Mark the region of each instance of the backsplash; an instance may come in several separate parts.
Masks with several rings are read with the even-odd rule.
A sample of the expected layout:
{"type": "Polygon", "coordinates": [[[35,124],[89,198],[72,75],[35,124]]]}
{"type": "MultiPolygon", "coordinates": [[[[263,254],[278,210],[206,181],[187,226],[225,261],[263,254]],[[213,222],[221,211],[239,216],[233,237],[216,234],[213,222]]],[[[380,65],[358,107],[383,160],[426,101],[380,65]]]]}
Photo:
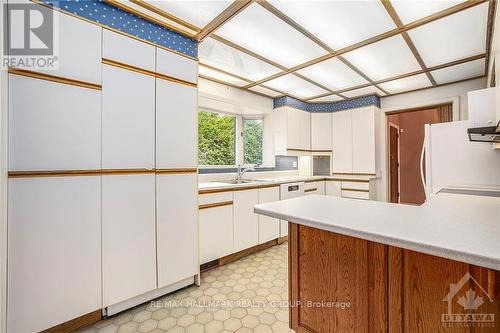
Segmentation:
{"type": "MultiPolygon", "coordinates": [[[[283,171],[298,170],[298,156],[287,156],[277,155],[275,158],[275,167],[260,167],[256,168],[255,172],[283,171]],[[295,161],[295,166],[293,165],[295,161]]],[[[217,168],[212,168],[208,167],[206,168],[199,168],[198,173],[201,174],[206,174],[227,173],[232,173],[237,172],[237,167],[217,168]]]]}

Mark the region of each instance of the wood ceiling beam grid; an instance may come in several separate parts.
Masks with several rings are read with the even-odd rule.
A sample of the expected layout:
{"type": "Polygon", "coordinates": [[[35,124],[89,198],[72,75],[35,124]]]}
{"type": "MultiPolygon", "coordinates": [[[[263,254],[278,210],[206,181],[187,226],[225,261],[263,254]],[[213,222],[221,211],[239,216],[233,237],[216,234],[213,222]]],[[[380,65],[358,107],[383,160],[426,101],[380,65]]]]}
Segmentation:
{"type": "Polygon", "coordinates": [[[131,2],[143,8],[163,17],[176,23],[183,26],[196,32],[200,32],[201,28],[197,26],[179,18],[143,0],[128,0],[131,2]]]}
{"type": "Polygon", "coordinates": [[[324,55],[293,67],[287,70],[270,76],[266,78],[262,79],[244,87],[247,89],[254,86],[285,75],[315,64],[360,48],[388,38],[432,22],[445,17],[473,7],[488,1],[489,0],[468,0],[441,11],[404,25],[400,28],[396,28],[385,32],[362,41],[340,49],[331,54],[324,55]]]}
{"type": "Polygon", "coordinates": [[[419,88],[411,90],[405,91],[400,92],[388,95],[389,96],[383,96],[385,97],[394,96],[402,94],[420,91],[437,87],[447,86],[448,85],[460,83],[474,80],[482,78],[484,79],[488,76],[484,75],[480,75],[470,78],[462,79],[454,81],[438,84],[435,86],[419,88]]]}
{"type": "MultiPolygon", "coordinates": [[[[296,30],[301,33],[315,43],[331,54],[335,53],[335,50],[333,49],[317,37],[292,19],[275,7],[265,0],[255,0],[257,3],[283,21],[296,30]]],[[[359,75],[372,84],[374,83],[370,78],[349,62],[343,57],[339,57],[340,62],[341,61],[359,75]]],[[[323,86],[319,86],[323,89],[329,91],[336,91],[329,88],[323,86]]],[[[376,87],[385,93],[388,93],[379,87],[376,87]]],[[[339,95],[341,98],[347,98],[343,95],[339,95]]],[[[308,81],[314,84],[314,81],[308,81]]],[[[300,76],[300,77],[304,79],[304,76],[300,76]]]]}
{"type": "Polygon", "coordinates": [[[226,23],[243,10],[253,2],[253,0],[235,0],[221,13],[210,22],[196,35],[196,39],[201,42],[205,38],[214,32],[226,23]]]}
{"type": "MultiPolygon", "coordinates": [[[[401,34],[407,45],[416,59],[420,66],[427,76],[433,86],[436,86],[437,84],[431,73],[427,71],[427,67],[424,62],[421,56],[416,48],[407,31],[401,32],[401,34]]],[[[391,18],[398,28],[403,27],[403,23],[389,0],[380,0],[382,4],[391,18]]]]}
{"type": "Polygon", "coordinates": [[[497,3],[497,1],[495,0],[489,0],[488,17],[487,21],[486,44],[486,53],[485,70],[485,74],[488,75],[489,66],[491,49],[494,31],[494,21],[497,3]]]}

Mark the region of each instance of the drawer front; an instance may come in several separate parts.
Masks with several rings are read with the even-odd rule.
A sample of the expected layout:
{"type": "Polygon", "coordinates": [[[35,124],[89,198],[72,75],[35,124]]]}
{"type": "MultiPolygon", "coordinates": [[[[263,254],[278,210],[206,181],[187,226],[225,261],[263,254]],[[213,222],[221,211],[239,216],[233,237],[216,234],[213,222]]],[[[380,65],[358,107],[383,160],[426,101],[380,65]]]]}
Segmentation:
{"type": "Polygon", "coordinates": [[[325,193],[325,182],[323,181],[316,181],[318,182],[313,182],[305,183],[305,195],[317,194],[324,195],[325,193]]]}
{"type": "Polygon", "coordinates": [[[348,198],[359,199],[369,200],[369,192],[354,191],[348,190],[342,190],[342,194],[340,195],[344,198],[348,198]]]}
{"type": "Polygon", "coordinates": [[[233,199],[233,192],[219,192],[221,193],[217,193],[203,194],[199,195],[199,205],[203,205],[217,203],[232,201],[233,199]]]}
{"type": "Polygon", "coordinates": [[[352,189],[365,190],[369,190],[369,182],[356,182],[346,181],[342,181],[342,189],[352,189]]]}

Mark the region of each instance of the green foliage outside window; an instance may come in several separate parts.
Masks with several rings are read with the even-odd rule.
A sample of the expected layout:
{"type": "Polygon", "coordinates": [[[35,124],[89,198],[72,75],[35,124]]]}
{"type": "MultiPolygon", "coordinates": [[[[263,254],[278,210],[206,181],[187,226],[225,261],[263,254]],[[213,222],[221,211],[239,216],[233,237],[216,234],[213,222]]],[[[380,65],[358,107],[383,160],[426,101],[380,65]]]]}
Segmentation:
{"type": "Polygon", "coordinates": [[[262,120],[246,119],[243,121],[244,139],[244,164],[256,164],[261,165],[263,157],[263,127],[262,120]]]}
{"type": "Polygon", "coordinates": [[[236,126],[235,117],[231,116],[208,112],[199,112],[198,117],[199,149],[199,165],[235,165],[236,157],[236,151],[235,147],[236,139],[236,126]]]}

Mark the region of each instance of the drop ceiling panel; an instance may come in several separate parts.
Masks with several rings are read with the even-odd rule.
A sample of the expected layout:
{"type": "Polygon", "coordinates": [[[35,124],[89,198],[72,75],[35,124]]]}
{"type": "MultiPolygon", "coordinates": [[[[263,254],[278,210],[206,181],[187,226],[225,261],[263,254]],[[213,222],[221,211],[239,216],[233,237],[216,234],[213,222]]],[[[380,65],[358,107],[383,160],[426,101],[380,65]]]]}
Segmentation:
{"type": "Polygon", "coordinates": [[[318,57],[327,53],[326,51],[299,32],[277,17],[256,3],[253,3],[217,30],[216,34],[258,54],[277,63],[287,67],[292,67],[318,57]]]}
{"type": "Polygon", "coordinates": [[[199,75],[202,75],[211,78],[229,83],[235,85],[240,86],[240,87],[245,85],[249,83],[247,82],[239,79],[232,76],[206,67],[200,64],[199,67],[199,75]]]}
{"type": "Polygon", "coordinates": [[[304,99],[309,97],[319,95],[328,92],[292,74],[288,74],[281,77],[272,80],[265,83],[265,85],[269,87],[286,93],[299,98],[304,99]]]}
{"type": "Polygon", "coordinates": [[[431,73],[438,84],[440,84],[470,78],[480,76],[485,74],[485,59],[479,59],[474,61],[461,64],[445,68],[439,70],[433,71],[431,73]]]}
{"type": "Polygon", "coordinates": [[[342,95],[347,96],[345,97],[351,98],[373,94],[377,94],[380,96],[384,96],[385,94],[380,90],[374,86],[370,86],[368,87],[362,88],[346,92],[343,92],[342,95]]]}
{"type": "Polygon", "coordinates": [[[451,1],[435,0],[425,1],[419,0],[417,1],[413,0],[411,1],[391,1],[391,2],[403,24],[406,24],[428,16],[447,9],[464,1],[451,1]]]}
{"type": "Polygon", "coordinates": [[[277,97],[281,95],[281,94],[270,89],[260,86],[256,86],[249,88],[249,90],[261,93],[271,97],[277,97]]]}
{"type": "Polygon", "coordinates": [[[187,0],[179,1],[172,0],[164,1],[153,1],[149,0],[148,3],[172,15],[190,23],[200,28],[202,28],[226,9],[232,2],[231,0],[216,0],[194,1],[187,0]]]}
{"type": "Polygon", "coordinates": [[[380,1],[285,1],[275,0],[269,2],[275,7],[334,49],[338,49],[356,43],[392,29],[396,27],[380,1]]]}
{"type": "Polygon", "coordinates": [[[428,78],[425,74],[420,74],[401,79],[387,82],[379,85],[382,88],[392,94],[423,88],[432,86],[432,85],[428,78]]]}
{"type": "Polygon", "coordinates": [[[247,54],[215,40],[211,38],[206,38],[199,46],[199,60],[203,63],[237,75],[253,81],[256,81],[274,74],[281,71],[280,69],[247,54]]]}
{"type": "Polygon", "coordinates": [[[404,40],[400,35],[394,36],[347,53],[343,55],[345,58],[371,79],[375,81],[422,69],[404,40]]]}
{"type": "Polygon", "coordinates": [[[368,83],[366,80],[350,68],[337,58],[333,58],[323,62],[307,67],[298,71],[301,74],[312,80],[325,86],[333,90],[338,90],[368,83]]]}
{"type": "Polygon", "coordinates": [[[331,96],[327,96],[310,100],[307,102],[333,102],[342,100],[344,99],[336,95],[329,95],[331,96]]]}
{"type": "Polygon", "coordinates": [[[488,4],[485,3],[449,16],[420,27],[409,31],[409,34],[425,63],[429,67],[453,61],[485,52],[488,4]]]}

